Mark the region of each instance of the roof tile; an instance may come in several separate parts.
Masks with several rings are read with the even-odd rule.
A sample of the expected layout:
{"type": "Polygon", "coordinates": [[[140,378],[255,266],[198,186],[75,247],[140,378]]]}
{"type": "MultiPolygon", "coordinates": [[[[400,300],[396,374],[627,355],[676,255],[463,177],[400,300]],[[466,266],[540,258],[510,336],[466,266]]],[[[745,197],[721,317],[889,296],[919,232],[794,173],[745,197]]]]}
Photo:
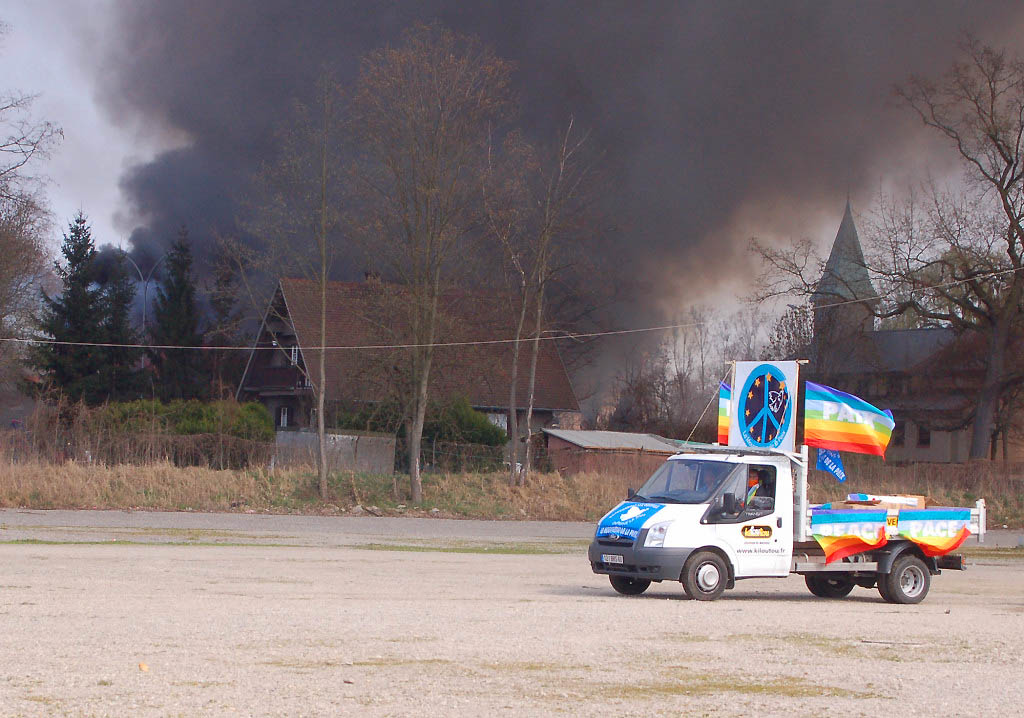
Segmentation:
{"type": "MultiPolygon", "coordinates": [[[[372,280],[365,282],[328,282],[325,347],[381,346],[381,349],[328,349],[326,367],[329,400],[377,401],[390,396],[396,398],[408,395],[411,351],[388,347],[408,343],[407,291],[399,286],[372,280]]],[[[434,397],[463,394],[474,407],[508,407],[513,343],[498,343],[486,345],[435,347],[431,375],[431,392],[434,397]]],[[[509,299],[499,294],[451,290],[441,298],[442,319],[436,342],[494,341],[511,337],[509,299]]],[[[312,380],[317,378],[318,347],[320,293],[317,281],[284,277],[279,284],[312,380]]],[[[538,358],[534,404],[537,409],[579,411],[579,405],[554,341],[541,341],[538,358]]],[[[525,408],[530,358],[529,344],[521,344],[517,388],[517,404],[525,408]]]]}

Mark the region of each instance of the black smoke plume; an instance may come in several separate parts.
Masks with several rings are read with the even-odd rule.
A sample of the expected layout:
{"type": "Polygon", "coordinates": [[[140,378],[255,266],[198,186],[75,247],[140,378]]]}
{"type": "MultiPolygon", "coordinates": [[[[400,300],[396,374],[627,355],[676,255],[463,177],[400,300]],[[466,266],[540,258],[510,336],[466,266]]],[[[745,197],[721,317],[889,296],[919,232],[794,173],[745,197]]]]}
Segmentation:
{"type": "Polygon", "coordinates": [[[133,222],[132,251],[152,262],[168,248],[181,224],[188,225],[200,267],[215,233],[237,232],[238,195],[273,142],[273,130],[292,98],[305,98],[325,63],[347,82],[356,78],[359,57],[381,44],[398,41],[401,31],[416,21],[437,21],[461,32],[478,35],[516,65],[524,128],[536,139],[548,140],[571,114],[603,150],[612,182],[603,203],[618,228],[613,248],[622,267],[648,287],[636,296],[635,316],[647,318],[673,304],[699,300],[700,293],[725,278],[751,236],[808,236],[829,215],[838,223],[847,192],[868,203],[877,184],[899,168],[892,165],[920,148],[920,123],[891,101],[893,84],[916,72],[932,76],[949,67],[963,32],[970,31],[987,40],[1019,36],[1024,10],[1017,2],[678,2],[595,2],[591,0],[429,0],[425,2],[308,0],[298,3],[281,0],[126,0],[117,6],[117,38],[101,66],[102,97],[112,113],[141,119],[155,131],[188,138],[186,145],[127,171],[121,184],[133,222]]]}

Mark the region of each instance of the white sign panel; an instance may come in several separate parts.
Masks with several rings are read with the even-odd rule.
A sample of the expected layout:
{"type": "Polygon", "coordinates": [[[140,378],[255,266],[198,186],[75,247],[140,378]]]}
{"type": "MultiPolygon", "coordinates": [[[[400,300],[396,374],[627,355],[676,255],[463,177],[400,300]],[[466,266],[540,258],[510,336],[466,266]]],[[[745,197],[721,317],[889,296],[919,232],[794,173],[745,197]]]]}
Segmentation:
{"type": "Polygon", "coordinates": [[[729,445],[779,449],[791,452],[795,451],[798,377],[799,366],[796,361],[778,362],[757,362],[743,361],[735,363],[730,412],[729,445]]]}

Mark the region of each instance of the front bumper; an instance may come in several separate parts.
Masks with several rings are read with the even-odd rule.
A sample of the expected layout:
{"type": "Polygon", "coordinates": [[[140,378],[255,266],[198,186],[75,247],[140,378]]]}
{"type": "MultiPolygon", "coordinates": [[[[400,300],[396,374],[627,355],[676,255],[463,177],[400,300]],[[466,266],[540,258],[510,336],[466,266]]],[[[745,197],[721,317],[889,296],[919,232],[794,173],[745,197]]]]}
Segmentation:
{"type": "Polygon", "coordinates": [[[646,532],[642,532],[636,544],[622,544],[600,543],[598,539],[594,539],[589,547],[588,556],[594,573],[610,575],[618,575],[652,581],[680,581],[683,566],[693,549],[689,548],[643,548],[642,543],[646,532]],[[602,554],[622,555],[622,563],[607,563],[602,560],[602,554]]]}

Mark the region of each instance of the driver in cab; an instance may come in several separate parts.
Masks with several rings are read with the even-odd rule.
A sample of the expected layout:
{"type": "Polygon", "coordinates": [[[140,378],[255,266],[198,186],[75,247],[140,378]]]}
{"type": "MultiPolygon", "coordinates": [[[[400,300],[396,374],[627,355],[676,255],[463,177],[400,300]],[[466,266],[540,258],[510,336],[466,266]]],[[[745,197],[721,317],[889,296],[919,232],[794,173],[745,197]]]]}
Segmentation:
{"type": "Polygon", "coordinates": [[[769,473],[766,469],[759,469],[752,467],[748,471],[747,490],[741,510],[745,508],[756,509],[771,509],[774,505],[774,493],[771,489],[769,473]]]}

